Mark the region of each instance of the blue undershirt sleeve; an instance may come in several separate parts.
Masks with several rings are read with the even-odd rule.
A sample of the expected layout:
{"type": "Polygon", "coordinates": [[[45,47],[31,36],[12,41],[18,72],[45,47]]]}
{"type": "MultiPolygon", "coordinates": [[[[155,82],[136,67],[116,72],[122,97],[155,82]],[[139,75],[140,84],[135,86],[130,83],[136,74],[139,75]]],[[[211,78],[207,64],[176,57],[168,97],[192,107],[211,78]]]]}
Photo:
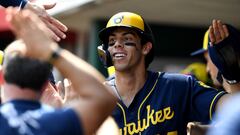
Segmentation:
{"type": "Polygon", "coordinates": [[[10,7],[8,6],[19,7],[24,8],[26,4],[28,1],[26,0],[0,0],[0,5],[4,7],[10,7]]]}

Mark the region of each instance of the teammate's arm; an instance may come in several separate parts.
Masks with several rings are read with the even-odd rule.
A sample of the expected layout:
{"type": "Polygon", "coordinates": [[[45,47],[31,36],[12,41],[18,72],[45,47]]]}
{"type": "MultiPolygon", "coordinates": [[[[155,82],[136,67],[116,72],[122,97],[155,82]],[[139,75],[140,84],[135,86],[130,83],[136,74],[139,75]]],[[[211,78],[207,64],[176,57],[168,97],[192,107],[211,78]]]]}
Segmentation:
{"type": "Polygon", "coordinates": [[[81,121],[84,130],[84,134],[90,134],[94,133],[94,132],[113,110],[116,104],[116,99],[108,90],[103,84],[104,78],[99,72],[87,63],[81,59],[80,59],[68,51],[63,49],[60,52],[58,49],[58,45],[52,41],[49,35],[46,30],[48,28],[39,19],[36,15],[29,11],[23,10],[19,12],[16,12],[17,9],[8,8],[7,13],[9,17],[9,21],[12,25],[14,33],[25,42],[26,46],[26,50],[19,48],[23,55],[30,57],[36,58],[40,60],[49,61],[63,74],[63,76],[70,79],[72,83],[73,89],[80,95],[81,99],[76,102],[76,104],[72,106],[81,121]],[[49,59],[53,57],[55,59],[49,59]],[[31,36],[31,38],[28,37],[31,36]]]}

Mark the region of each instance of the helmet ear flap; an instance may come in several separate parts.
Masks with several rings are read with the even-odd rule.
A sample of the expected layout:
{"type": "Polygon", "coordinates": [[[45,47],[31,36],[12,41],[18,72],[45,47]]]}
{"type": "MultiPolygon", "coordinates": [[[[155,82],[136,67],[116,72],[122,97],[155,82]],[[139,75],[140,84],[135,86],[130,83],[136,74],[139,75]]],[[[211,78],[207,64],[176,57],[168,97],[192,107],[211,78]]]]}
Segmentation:
{"type": "Polygon", "coordinates": [[[109,51],[107,50],[107,46],[103,44],[97,47],[98,53],[99,58],[102,63],[103,63],[106,68],[112,66],[113,65],[112,62],[111,56],[109,51]]]}

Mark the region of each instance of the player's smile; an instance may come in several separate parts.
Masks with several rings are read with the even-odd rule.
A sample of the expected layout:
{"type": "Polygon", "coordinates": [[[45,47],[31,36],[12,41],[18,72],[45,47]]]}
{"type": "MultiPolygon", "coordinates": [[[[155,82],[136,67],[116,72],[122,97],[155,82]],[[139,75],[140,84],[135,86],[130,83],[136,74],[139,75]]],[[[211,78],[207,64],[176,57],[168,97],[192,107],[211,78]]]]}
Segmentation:
{"type": "Polygon", "coordinates": [[[111,57],[115,60],[120,60],[126,58],[127,54],[123,52],[115,52],[117,53],[113,53],[113,57],[111,57]]]}

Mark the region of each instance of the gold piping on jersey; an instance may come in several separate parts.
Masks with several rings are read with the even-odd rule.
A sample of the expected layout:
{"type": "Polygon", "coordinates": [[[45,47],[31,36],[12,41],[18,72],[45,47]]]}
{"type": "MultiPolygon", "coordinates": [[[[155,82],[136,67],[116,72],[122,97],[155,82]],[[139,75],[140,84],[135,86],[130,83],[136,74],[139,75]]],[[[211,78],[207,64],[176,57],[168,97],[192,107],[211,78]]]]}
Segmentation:
{"type": "Polygon", "coordinates": [[[209,111],[209,117],[211,121],[212,119],[212,111],[213,107],[212,109],[213,105],[213,104],[218,96],[223,93],[225,92],[223,91],[219,93],[213,98],[213,99],[210,106],[209,111]]]}
{"type": "MultiPolygon", "coordinates": [[[[143,104],[152,92],[154,89],[158,81],[158,79],[161,73],[159,72],[158,71],[158,76],[154,84],[154,85],[151,90],[140,105],[138,112],[138,122],[140,122],[140,117],[139,114],[140,116],[140,111],[143,104]]],[[[128,126],[127,125],[126,118],[126,114],[124,108],[118,103],[117,102],[117,106],[119,106],[122,111],[124,120],[124,127],[128,126]]],[[[120,130],[120,134],[122,134],[121,128],[120,130]]],[[[138,134],[141,135],[141,132],[138,134]]]]}
{"type": "Polygon", "coordinates": [[[140,120],[140,111],[143,104],[150,95],[154,89],[158,81],[158,79],[161,73],[159,72],[158,71],[158,76],[154,84],[154,85],[151,90],[148,94],[140,105],[139,109],[138,110],[138,120],[140,120]]]}
{"type": "Polygon", "coordinates": [[[122,106],[118,103],[117,104],[121,109],[123,113],[124,121],[124,126],[128,125],[127,124],[126,119],[126,115],[125,111],[122,106]]]}
{"type": "MultiPolygon", "coordinates": [[[[147,116],[146,120],[145,118],[141,120],[140,117],[140,111],[143,105],[147,99],[152,93],[155,88],[159,78],[161,72],[158,72],[158,74],[157,78],[154,83],[150,91],[144,99],[140,105],[138,111],[138,119],[137,123],[132,122],[128,123],[126,121],[126,114],[124,108],[119,103],[117,104],[120,108],[122,110],[124,122],[124,127],[119,129],[119,133],[122,135],[130,135],[138,133],[139,135],[150,126],[150,122],[152,125],[156,125],[157,123],[161,123],[167,120],[169,120],[173,118],[174,116],[174,111],[170,108],[172,107],[166,107],[160,110],[156,110],[152,109],[150,105],[147,105],[146,108],[147,112],[147,116]]],[[[177,135],[177,131],[172,131],[167,133],[175,133],[171,135],[177,135]]]]}

